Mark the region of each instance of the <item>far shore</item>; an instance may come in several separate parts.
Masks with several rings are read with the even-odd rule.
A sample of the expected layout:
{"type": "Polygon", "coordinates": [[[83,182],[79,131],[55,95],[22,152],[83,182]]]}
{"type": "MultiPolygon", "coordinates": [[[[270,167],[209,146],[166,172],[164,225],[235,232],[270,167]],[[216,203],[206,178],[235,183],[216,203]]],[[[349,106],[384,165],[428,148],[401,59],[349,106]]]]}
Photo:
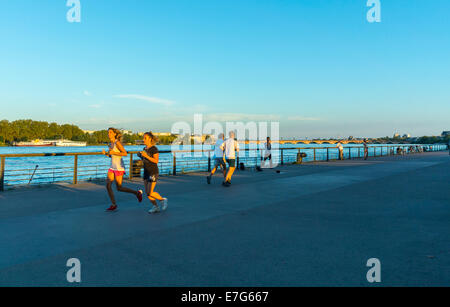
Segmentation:
{"type": "MultiPolygon", "coordinates": [[[[93,147],[104,146],[108,146],[108,144],[90,144],[82,147],[93,147]]],[[[18,146],[4,144],[0,144],[0,147],[16,147],[18,146]]],[[[133,144],[130,143],[126,144],[123,145],[127,146],[142,146],[142,144],[133,144]]],[[[164,145],[172,145],[170,144],[158,144],[159,146],[164,145]]],[[[50,147],[59,147],[57,146],[47,146],[50,147]]],[[[65,147],[61,147],[59,148],[63,148],[65,147]]],[[[24,148],[26,147],[21,147],[24,148]]],[[[34,147],[29,147],[32,148],[34,147]]]]}
{"type": "MultiPolygon", "coordinates": [[[[368,143],[369,147],[371,145],[411,145],[421,146],[438,145],[447,145],[447,143],[437,143],[427,144],[408,142],[404,143],[400,142],[393,144],[395,143],[383,143],[379,142],[381,143],[368,143]]],[[[108,146],[108,144],[103,143],[105,144],[90,144],[82,147],[91,147],[108,146]]],[[[143,146],[143,144],[136,144],[126,143],[125,146],[143,146]]],[[[0,147],[17,147],[13,145],[4,144],[0,144],[0,147]]],[[[170,145],[172,144],[157,144],[157,146],[163,146],[170,145]]],[[[353,146],[357,145],[361,146],[364,144],[348,144],[353,146]]],[[[47,146],[50,147],[59,147],[57,146],[47,146]]],[[[302,144],[305,145],[310,145],[308,144],[302,144]]],[[[61,146],[60,148],[65,148],[61,146]]],[[[208,145],[206,144],[201,144],[204,145],[208,145]]],[[[329,144],[332,145],[336,145],[334,144],[329,144]]],[[[23,148],[27,148],[25,147],[20,147],[23,148]]],[[[190,145],[194,145],[196,144],[192,144],[190,145]]],[[[34,147],[30,147],[28,148],[32,148],[34,147]]],[[[301,143],[297,144],[298,145],[301,143]]]]}

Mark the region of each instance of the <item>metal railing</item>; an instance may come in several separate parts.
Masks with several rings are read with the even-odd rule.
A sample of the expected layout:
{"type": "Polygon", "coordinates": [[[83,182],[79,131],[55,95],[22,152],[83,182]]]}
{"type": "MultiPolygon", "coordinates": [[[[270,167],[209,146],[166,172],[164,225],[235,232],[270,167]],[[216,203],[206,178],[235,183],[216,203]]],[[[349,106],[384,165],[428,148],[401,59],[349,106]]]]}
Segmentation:
{"type": "MultiPolygon", "coordinates": [[[[86,153],[51,153],[29,154],[0,154],[0,191],[4,190],[6,186],[63,182],[69,182],[76,184],[80,181],[85,181],[103,178],[110,165],[100,162],[94,163],[88,159],[82,164],[84,158],[104,155],[98,152],[90,152],[86,153]],[[56,167],[47,167],[38,165],[34,168],[24,169],[7,169],[7,159],[34,158],[50,157],[73,157],[72,162],[66,161],[56,167]]],[[[184,151],[160,151],[160,160],[159,167],[162,175],[175,175],[182,173],[205,171],[210,171],[213,166],[213,150],[186,150],[184,151]]],[[[339,149],[335,147],[298,147],[294,148],[281,148],[272,151],[272,163],[276,165],[294,163],[332,161],[340,158],[339,149]]],[[[447,150],[447,145],[437,144],[435,145],[385,145],[369,146],[368,157],[374,157],[414,153],[417,147],[422,152],[440,151],[447,150]]],[[[261,166],[264,153],[264,149],[256,148],[248,148],[241,151],[237,158],[237,166],[243,165],[248,168],[261,166]]],[[[360,146],[344,147],[342,159],[364,158],[364,148],[360,146]]],[[[130,150],[128,158],[124,159],[129,179],[136,175],[134,158],[139,152],[130,150]]],[[[139,175],[142,170],[138,169],[139,175]]]]}

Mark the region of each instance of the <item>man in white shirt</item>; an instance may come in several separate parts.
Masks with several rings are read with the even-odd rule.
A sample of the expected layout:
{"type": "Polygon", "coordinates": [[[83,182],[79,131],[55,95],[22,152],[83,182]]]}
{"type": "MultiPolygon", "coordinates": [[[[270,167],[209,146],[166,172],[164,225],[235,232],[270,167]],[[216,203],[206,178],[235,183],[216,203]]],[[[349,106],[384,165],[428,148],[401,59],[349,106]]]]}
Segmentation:
{"type": "Polygon", "coordinates": [[[224,158],[224,153],[221,147],[224,142],[224,134],[222,133],[218,135],[218,139],[215,145],[215,152],[214,150],[215,155],[214,159],[215,163],[214,167],[211,172],[209,176],[207,176],[207,183],[211,185],[211,179],[219,167],[219,165],[222,169],[224,178],[226,178],[227,172],[226,164],[224,158]]]}
{"type": "Polygon", "coordinates": [[[268,167],[273,168],[272,159],[272,145],[270,137],[267,137],[267,142],[265,143],[264,150],[264,157],[265,158],[261,157],[261,160],[263,160],[264,164],[262,167],[266,167],[266,161],[269,160],[270,166],[268,167]]]}
{"type": "Polygon", "coordinates": [[[341,142],[338,142],[336,148],[340,149],[339,150],[339,158],[340,160],[344,160],[344,155],[343,150],[344,150],[343,146],[341,142]]]}
{"type": "Polygon", "coordinates": [[[220,148],[225,152],[225,158],[229,165],[229,169],[226,177],[224,182],[223,183],[224,186],[229,187],[231,184],[231,179],[234,172],[236,168],[236,152],[239,152],[239,144],[235,139],[235,134],[232,130],[229,134],[230,137],[222,144],[220,148]]]}

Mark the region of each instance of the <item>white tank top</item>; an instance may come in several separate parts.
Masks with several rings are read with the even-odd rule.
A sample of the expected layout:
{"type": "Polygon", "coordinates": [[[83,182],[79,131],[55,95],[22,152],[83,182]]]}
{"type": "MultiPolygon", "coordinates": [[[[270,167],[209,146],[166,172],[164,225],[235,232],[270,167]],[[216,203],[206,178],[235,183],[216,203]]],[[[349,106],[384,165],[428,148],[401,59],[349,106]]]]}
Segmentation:
{"type": "MultiPolygon", "coordinates": [[[[111,165],[110,169],[116,171],[125,171],[125,166],[123,160],[121,156],[111,155],[111,165]]],[[[118,153],[121,151],[117,148],[116,143],[111,143],[109,146],[110,151],[117,153],[118,153]]]]}

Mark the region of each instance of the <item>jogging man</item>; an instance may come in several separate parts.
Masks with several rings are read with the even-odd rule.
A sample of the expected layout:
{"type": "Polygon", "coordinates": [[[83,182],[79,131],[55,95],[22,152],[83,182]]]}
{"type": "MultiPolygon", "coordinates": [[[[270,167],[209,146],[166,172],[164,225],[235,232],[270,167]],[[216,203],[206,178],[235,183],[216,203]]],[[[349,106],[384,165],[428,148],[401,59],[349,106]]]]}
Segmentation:
{"type": "Polygon", "coordinates": [[[225,152],[225,158],[229,165],[229,169],[224,182],[223,183],[224,186],[229,187],[231,184],[231,179],[236,168],[236,152],[239,152],[239,144],[235,139],[235,134],[232,130],[229,134],[230,137],[222,144],[220,148],[225,152]]]}
{"type": "Polygon", "coordinates": [[[207,177],[207,183],[211,185],[211,179],[219,167],[219,166],[222,168],[223,172],[224,179],[226,179],[227,171],[226,164],[224,158],[224,153],[221,147],[224,142],[224,134],[222,133],[218,135],[218,139],[215,145],[215,156],[214,160],[215,162],[214,167],[211,172],[207,177]]]}

